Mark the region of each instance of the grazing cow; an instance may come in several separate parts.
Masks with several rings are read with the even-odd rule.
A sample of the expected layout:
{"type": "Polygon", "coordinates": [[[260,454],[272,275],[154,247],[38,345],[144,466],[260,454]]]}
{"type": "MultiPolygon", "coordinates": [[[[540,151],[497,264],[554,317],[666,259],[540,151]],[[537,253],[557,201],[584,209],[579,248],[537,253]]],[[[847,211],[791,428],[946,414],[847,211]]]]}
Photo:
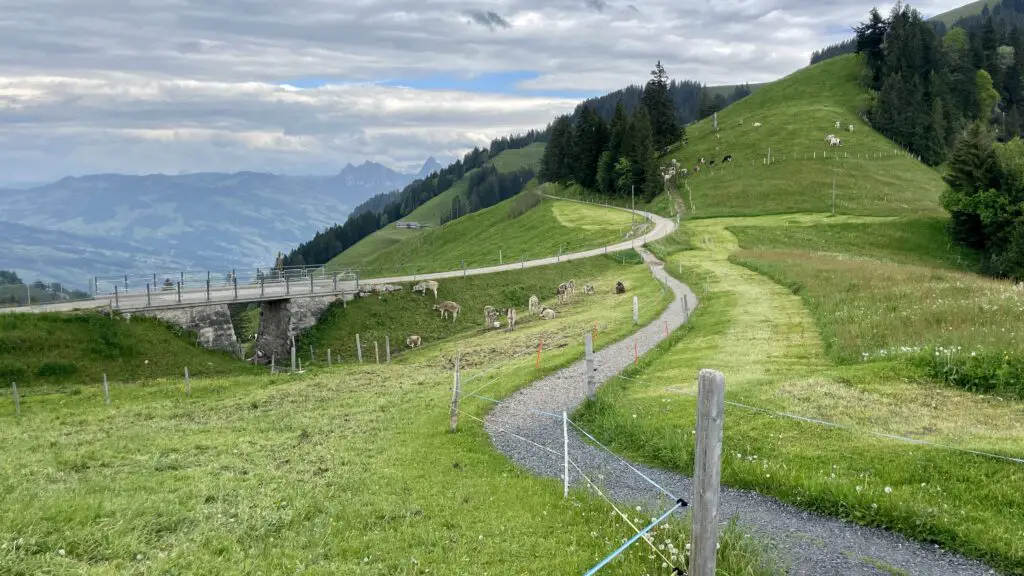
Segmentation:
{"type": "Polygon", "coordinates": [[[584,285],[584,293],[587,295],[592,295],[595,293],[595,289],[593,285],[589,283],[584,285]]]}
{"type": "Polygon", "coordinates": [[[561,283],[557,288],[556,292],[557,298],[558,303],[564,303],[568,298],[569,292],[568,283],[561,283]]]}
{"type": "Polygon", "coordinates": [[[701,169],[700,165],[698,165],[694,167],[694,171],[695,173],[699,173],[701,169]]]}
{"type": "Polygon", "coordinates": [[[837,120],[835,122],[835,128],[838,129],[841,127],[841,121],[837,120]]]}
{"type": "Polygon", "coordinates": [[[703,157],[701,157],[698,162],[700,165],[704,165],[706,163],[706,159],[703,157]]]}
{"type": "Polygon", "coordinates": [[[575,283],[574,279],[570,279],[566,284],[567,284],[568,290],[570,295],[574,295],[575,289],[575,283]]]}
{"type": "Polygon", "coordinates": [[[557,314],[553,309],[548,308],[544,308],[540,314],[540,318],[547,320],[552,320],[556,318],[557,314]]]}
{"type": "Polygon", "coordinates": [[[760,122],[755,122],[753,125],[754,128],[760,128],[762,125],[762,123],[760,122]]]}
{"type": "Polygon", "coordinates": [[[683,168],[681,171],[681,175],[685,177],[686,176],[688,176],[688,169],[683,168]]]}
{"type": "Polygon", "coordinates": [[[406,347],[413,348],[421,346],[421,337],[418,335],[409,335],[406,340],[406,347]]]}
{"type": "Polygon", "coordinates": [[[484,310],[485,318],[485,328],[489,328],[493,327],[498,320],[498,312],[494,307],[490,306],[485,306],[484,310]]]}
{"type": "Polygon", "coordinates": [[[835,134],[827,134],[824,139],[826,141],[825,142],[829,143],[834,139],[836,138],[835,134]]]}
{"type": "Polygon", "coordinates": [[[617,281],[615,287],[615,293],[618,294],[624,294],[625,292],[625,287],[622,281],[617,281]]]}
{"type": "Polygon", "coordinates": [[[833,139],[829,141],[829,145],[833,147],[842,146],[842,142],[840,138],[836,137],[833,137],[833,139]]]}
{"type": "Polygon", "coordinates": [[[541,308],[539,298],[535,295],[531,295],[528,303],[528,307],[530,314],[534,313],[539,312],[541,308]]]}
{"type": "Polygon", "coordinates": [[[732,155],[727,155],[723,158],[722,162],[723,164],[726,163],[734,161],[732,155]]]}
{"type": "Polygon", "coordinates": [[[710,160],[709,165],[710,166],[714,166],[715,162],[715,160],[710,160]]]}
{"type": "Polygon", "coordinates": [[[515,308],[511,307],[512,308],[507,308],[505,312],[509,331],[514,331],[516,326],[517,318],[517,312],[515,308]]]}
{"type": "Polygon", "coordinates": [[[420,293],[425,296],[427,289],[433,292],[436,300],[437,298],[437,293],[439,285],[437,281],[425,281],[417,283],[411,291],[420,293]]]}
{"type": "Polygon", "coordinates": [[[450,301],[445,301],[440,304],[434,304],[433,309],[441,312],[441,318],[445,319],[449,313],[453,318],[453,324],[457,319],[458,314],[461,308],[458,304],[450,301]]]}
{"type": "Polygon", "coordinates": [[[855,129],[853,124],[849,124],[851,125],[848,125],[848,131],[852,133],[854,130],[855,129]]]}

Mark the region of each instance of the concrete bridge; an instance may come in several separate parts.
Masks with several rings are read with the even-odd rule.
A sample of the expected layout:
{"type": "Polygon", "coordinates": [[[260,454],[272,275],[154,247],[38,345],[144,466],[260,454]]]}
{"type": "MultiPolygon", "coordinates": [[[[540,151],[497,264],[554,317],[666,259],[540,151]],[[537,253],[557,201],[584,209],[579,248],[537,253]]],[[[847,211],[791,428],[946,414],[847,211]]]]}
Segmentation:
{"type": "Polygon", "coordinates": [[[256,348],[268,358],[273,354],[282,359],[288,355],[292,339],[314,325],[320,315],[334,302],[350,300],[370,285],[397,284],[494,273],[543,266],[630,249],[667,236],[676,229],[677,223],[673,220],[642,211],[623,209],[647,218],[654,225],[644,236],[595,249],[515,263],[461,270],[366,280],[361,283],[357,271],[329,273],[322,267],[301,267],[272,270],[213,272],[179,272],[172,274],[127,275],[115,277],[95,277],[92,282],[94,298],[84,300],[0,309],[0,313],[40,313],[103,308],[129,314],[152,316],[197,333],[199,343],[208,348],[237,353],[238,344],[228,308],[229,304],[261,303],[261,318],[256,348]]]}

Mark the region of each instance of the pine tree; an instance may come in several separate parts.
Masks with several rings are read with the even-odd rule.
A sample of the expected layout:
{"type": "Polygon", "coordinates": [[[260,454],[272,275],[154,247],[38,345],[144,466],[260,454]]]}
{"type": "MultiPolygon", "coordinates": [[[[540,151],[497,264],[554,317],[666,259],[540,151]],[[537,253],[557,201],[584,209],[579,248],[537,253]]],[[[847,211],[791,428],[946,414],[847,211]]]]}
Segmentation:
{"type": "Polygon", "coordinates": [[[573,129],[569,115],[563,115],[555,119],[551,126],[549,138],[542,158],[539,177],[543,182],[558,182],[565,183],[569,181],[573,175],[571,158],[573,143],[573,129]]]}
{"type": "Polygon", "coordinates": [[[676,113],[675,106],[669,93],[669,82],[667,74],[659,60],[650,74],[651,78],[645,86],[642,98],[642,105],[650,119],[654,145],[657,150],[662,150],[666,147],[678,141],[682,136],[682,131],[676,113]]]}
{"type": "Polygon", "coordinates": [[[974,248],[984,248],[986,244],[984,225],[977,211],[976,198],[981,193],[999,186],[998,161],[988,134],[980,121],[971,124],[958,141],[950,158],[949,171],[944,179],[950,188],[942,195],[943,206],[951,214],[950,233],[954,240],[974,248]]]}
{"type": "Polygon", "coordinates": [[[872,87],[877,90],[882,88],[883,80],[883,72],[885,60],[884,44],[887,31],[887,24],[875,7],[870,12],[868,21],[863,23],[855,28],[856,36],[856,52],[865,55],[865,60],[872,77],[872,87]]]}
{"type": "Polygon", "coordinates": [[[585,107],[579,117],[574,133],[572,156],[572,171],[574,180],[585,188],[591,189],[595,188],[597,181],[598,164],[601,154],[607,146],[607,128],[604,123],[594,110],[585,107]]]}

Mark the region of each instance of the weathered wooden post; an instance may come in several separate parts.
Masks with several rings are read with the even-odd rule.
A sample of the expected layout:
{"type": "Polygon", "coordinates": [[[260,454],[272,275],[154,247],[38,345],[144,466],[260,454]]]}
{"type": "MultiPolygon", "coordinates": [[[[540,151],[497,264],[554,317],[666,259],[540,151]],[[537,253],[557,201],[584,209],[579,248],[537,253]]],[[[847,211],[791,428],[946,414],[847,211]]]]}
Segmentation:
{"type": "Polygon", "coordinates": [[[290,348],[291,362],[291,370],[293,373],[297,371],[297,359],[296,348],[293,340],[290,348]]]}
{"type": "Polygon", "coordinates": [[[638,306],[638,296],[633,296],[633,323],[638,325],[639,319],[639,314],[638,316],[639,311],[638,306]]]}
{"type": "Polygon", "coordinates": [[[312,344],[309,345],[310,355],[310,364],[314,364],[315,360],[314,348],[312,344]]]}
{"type": "Polygon", "coordinates": [[[107,376],[104,372],[103,377],[103,385],[104,400],[106,405],[110,405],[109,389],[107,376]]]}
{"type": "Polygon", "coordinates": [[[115,308],[119,308],[118,287],[116,284],[114,287],[114,294],[115,308]]]}
{"type": "Polygon", "coordinates": [[[190,380],[189,371],[186,365],[184,369],[185,388],[186,396],[190,397],[191,393],[190,380]]]}
{"type": "Polygon", "coordinates": [[[356,336],[356,340],[357,356],[359,363],[363,363],[362,354],[362,350],[361,345],[360,336],[357,332],[356,336]]]}
{"type": "Polygon", "coordinates": [[[386,358],[386,363],[390,364],[391,360],[391,356],[389,336],[385,336],[386,358]]]}
{"type": "Polygon", "coordinates": [[[275,360],[275,354],[272,354],[271,363],[271,373],[272,375],[276,373],[275,360]]]}
{"type": "Polygon", "coordinates": [[[589,398],[593,398],[596,391],[595,364],[595,357],[593,347],[593,334],[588,331],[585,335],[585,362],[587,394],[589,398]]]}
{"type": "Polygon", "coordinates": [[[286,289],[286,295],[290,294],[290,277],[286,274],[285,273],[286,289]]]}
{"type": "Polygon", "coordinates": [[[17,387],[16,382],[11,382],[12,390],[12,394],[15,407],[16,416],[20,416],[20,398],[17,387]]]}
{"type": "Polygon", "coordinates": [[[455,364],[453,391],[450,413],[450,432],[453,433],[457,431],[458,417],[458,409],[461,390],[460,371],[460,360],[461,352],[458,352],[456,357],[455,364]]]}
{"type": "Polygon", "coordinates": [[[694,490],[694,502],[692,510],[692,526],[690,568],[690,576],[715,576],[716,555],[719,524],[718,519],[723,431],[725,379],[721,372],[705,369],[700,371],[698,378],[698,396],[695,465],[693,482],[694,490]]]}
{"type": "Polygon", "coordinates": [[[568,499],[569,481],[569,463],[568,440],[568,430],[567,432],[568,420],[567,415],[565,411],[563,411],[563,446],[564,450],[563,469],[563,498],[568,499]]]}
{"type": "Polygon", "coordinates": [[[327,354],[327,361],[328,367],[331,367],[332,363],[331,349],[329,348],[328,347],[327,354]]]}
{"type": "Polygon", "coordinates": [[[374,342],[376,364],[380,365],[379,364],[380,362],[379,353],[379,347],[378,340],[374,342]]]}
{"type": "Polygon", "coordinates": [[[314,287],[314,275],[310,273],[309,279],[310,277],[310,294],[313,294],[315,290],[314,287]]]}

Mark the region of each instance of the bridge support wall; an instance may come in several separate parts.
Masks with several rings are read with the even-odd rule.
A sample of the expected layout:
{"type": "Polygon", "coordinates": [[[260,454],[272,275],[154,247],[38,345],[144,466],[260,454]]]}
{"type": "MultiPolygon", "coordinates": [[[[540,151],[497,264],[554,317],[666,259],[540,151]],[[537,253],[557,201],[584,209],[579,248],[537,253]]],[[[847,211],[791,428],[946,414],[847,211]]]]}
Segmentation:
{"type": "Polygon", "coordinates": [[[257,350],[262,352],[267,362],[272,355],[280,359],[288,358],[292,338],[296,337],[313,326],[321,314],[334,302],[342,296],[330,296],[299,298],[288,300],[265,301],[261,305],[260,327],[256,346],[257,350]]]}
{"type": "Polygon", "coordinates": [[[221,304],[179,309],[174,309],[143,312],[136,312],[139,314],[154,317],[196,333],[199,344],[211,350],[218,350],[238,354],[238,344],[227,304],[221,304]]]}

